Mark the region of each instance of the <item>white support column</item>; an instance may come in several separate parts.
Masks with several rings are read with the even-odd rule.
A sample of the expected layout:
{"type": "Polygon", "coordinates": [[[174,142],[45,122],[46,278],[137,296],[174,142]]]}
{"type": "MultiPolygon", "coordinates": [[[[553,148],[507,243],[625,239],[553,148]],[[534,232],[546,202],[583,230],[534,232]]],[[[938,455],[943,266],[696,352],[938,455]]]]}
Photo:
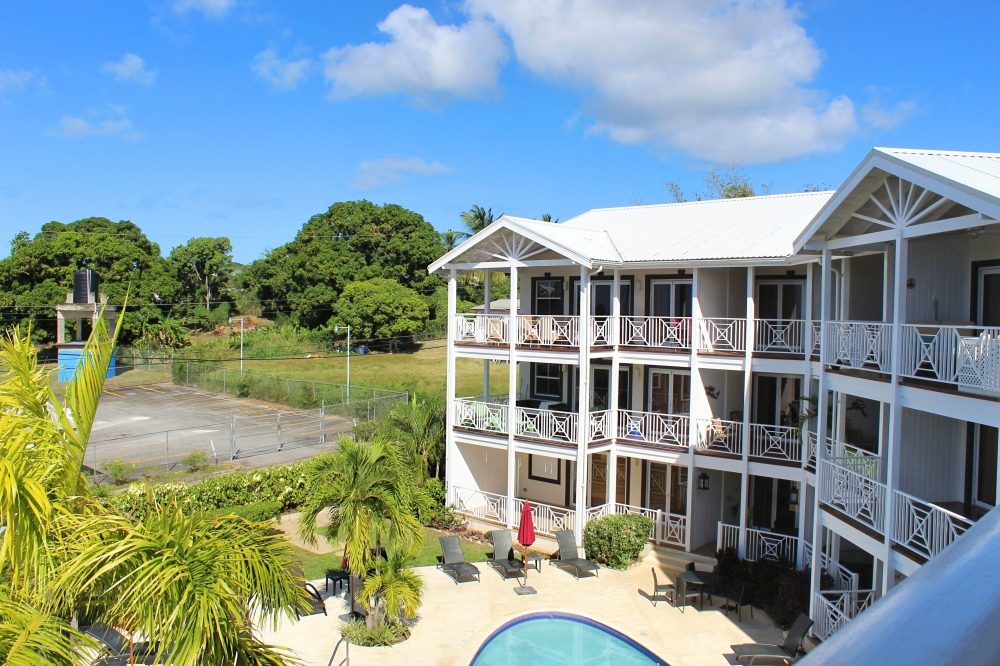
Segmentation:
{"type": "MultiPolygon", "coordinates": [[[[701,414],[697,407],[705,401],[704,384],[699,369],[697,347],[693,334],[690,356],[690,388],[688,442],[688,475],[686,505],[687,509],[687,528],[685,534],[685,551],[690,552],[691,548],[692,522],[695,480],[696,475],[695,452],[697,445],[698,429],[695,424],[694,417],[710,416],[706,414],[701,414]]],[[[700,321],[703,317],[699,295],[699,279],[701,269],[694,267],[692,279],[692,330],[697,332],[700,328],[700,321]]],[[[668,484],[668,508],[669,506],[669,482],[668,484]]]]}
{"type": "Polygon", "coordinates": [[[456,389],[456,364],[454,344],[455,332],[455,315],[457,307],[457,277],[455,269],[450,269],[447,290],[447,314],[446,373],[446,473],[447,495],[449,503],[454,503],[456,499],[453,490],[455,479],[456,460],[458,455],[457,445],[454,438],[455,416],[454,402],[456,389]]]}
{"type": "Polygon", "coordinates": [[[908,239],[904,238],[901,229],[897,232],[894,273],[894,282],[895,292],[893,302],[892,325],[892,373],[893,399],[890,408],[890,426],[888,442],[885,451],[884,464],[886,469],[885,554],[884,560],[883,594],[887,594],[893,587],[895,580],[895,570],[892,564],[892,536],[896,515],[892,509],[895,490],[899,482],[902,419],[901,388],[899,373],[901,358],[901,327],[906,317],[905,307],[908,254],[908,239]]]}
{"type": "Polygon", "coordinates": [[[587,267],[581,265],[580,272],[578,303],[579,303],[579,364],[578,368],[579,388],[577,399],[578,413],[578,432],[575,484],[576,537],[578,545],[582,545],[583,529],[586,519],[586,504],[589,470],[587,464],[587,449],[589,442],[589,412],[590,392],[589,388],[590,370],[589,363],[591,310],[590,299],[590,274],[587,267]]]}
{"type": "Polygon", "coordinates": [[[57,310],[56,313],[57,326],[56,335],[56,344],[61,344],[65,342],[65,317],[61,312],[57,310]]]}
{"type": "Polygon", "coordinates": [[[842,272],[841,277],[840,320],[850,320],[851,267],[852,261],[850,257],[844,257],[841,261],[842,272]]]}
{"type": "Polygon", "coordinates": [[[517,476],[515,446],[515,438],[517,418],[516,404],[518,391],[517,372],[516,335],[514,335],[516,319],[514,317],[518,295],[518,282],[517,267],[512,265],[510,271],[510,290],[511,318],[508,333],[509,342],[508,377],[508,416],[507,420],[508,434],[507,463],[507,498],[505,515],[507,528],[512,528],[514,519],[513,510],[517,489],[517,476]]]}
{"type": "MultiPolygon", "coordinates": [[[[484,315],[490,315],[491,293],[491,271],[487,269],[484,273],[484,289],[485,293],[484,302],[484,315]]],[[[486,401],[490,393],[490,362],[488,359],[483,361],[483,396],[486,401]]],[[[489,326],[487,321],[482,322],[485,328],[489,326]]]]}
{"type": "Polygon", "coordinates": [[[609,403],[610,415],[611,445],[607,456],[608,466],[606,474],[606,503],[614,504],[616,499],[617,467],[617,454],[616,450],[618,427],[618,396],[620,392],[620,374],[619,333],[621,325],[621,292],[620,269],[615,268],[613,275],[612,321],[611,327],[613,348],[609,403]]]}
{"type": "Polygon", "coordinates": [[[751,266],[747,268],[746,303],[746,331],[744,369],[744,381],[741,468],[741,491],[738,546],[738,553],[741,558],[745,556],[746,548],[747,513],[749,498],[749,454],[751,439],[751,426],[753,387],[752,362],[752,351],[755,338],[755,302],[754,297],[755,267],[751,266]]]}
{"type": "MultiPolygon", "coordinates": [[[[810,597],[810,617],[815,619],[815,595],[820,591],[822,567],[822,529],[819,503],[822,467],[821,463],[825,455],[825,444],[827,425],[828,400],[827,395],[827,366],[822,362],[823,352],[821,347],[821,370],[820,368],[817,408],[817,447],[816,452],[817,484],[813,505],[813,532],[810,597]]],[[[821,289],[820,316],[821,325],[820,332],[821,346],[827,342],[826,325],[829,318],[831,295],[831,252],[825,248],[822,254],[820,279],[821,289]]]]}
{"type": "MultiPolygon", "coordinates": [[[[809,396],[811,389],[812,370],[811,351],[813,347],[814,335],[812,323],[813,313],[814,263],[808,263],[806,267],[806,279],[804,299],[804,355],[803,396],[809,396]]],[[[799,491],[798,540],[797,544],[796,563],[799,568],[804,568],[805,525],[807,488],[808,484],[803,474],[803,481],[800,485],[799,491]]],[[[802,468],[806,467],[809,457],[809,442],[807,437],[802,440],[802,468]]],[[[804,427],[804,432],[809,433],[809,426],[807,422],[804,427]]],[[[818,447],[818,436],[816,444],[818,447]]]]}

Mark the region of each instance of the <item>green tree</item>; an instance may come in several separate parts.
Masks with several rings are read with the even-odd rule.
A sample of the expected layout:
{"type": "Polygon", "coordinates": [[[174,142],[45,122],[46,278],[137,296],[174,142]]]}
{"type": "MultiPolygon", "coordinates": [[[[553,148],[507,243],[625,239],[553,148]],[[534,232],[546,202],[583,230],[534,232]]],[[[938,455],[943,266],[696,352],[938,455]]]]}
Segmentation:
{"type": "Polygon", "coordinates": [[[292,574],[288,543],[269,536],[263,527],[232,516],[186,515],[178,505],[149,502],[142,521],[117,511],[90,494],[82,464],[114,344],[123,322],[120,316],[115,336],[110,336],[103,318],[97,320],[76,372],[61,402],[50,387],[50,371],[37,366],[37,350],[17,328],[0,340],[0,437],[0,569],[0,659],[9,664],[92,665],[96,644],[71,626],[66,618],[74,616],[147,635],[157,642],[157,663],[184,666],[206,663],[283,664],[283,651],[259,642],[251,631],[250,621],[276,623],[280,617],[292,618],[303,603],[300,581],[292,574]]]}
{"type": "Polygon", "coordinates": [[[492,213],[492,209],[486,209],[477,205],[473,205],[469,210],[461,213],[460,218],[468,230],[466,236],[471,236],[484,229],[494,222],[494,217],[492,213]]]}
{"type": "Polygon", "coordinates": [[[185,287],[186,294],[190,294],[204,300],[206,310],[210,312],[213,294],[218,297],[222,289],[230,280],[233,267],[231,241],[224,237],[199,237],[190,239],[186,244],[173,248],[168,258],[175,268],[178,278],[185,287]]]}
{"type": "Polygon", "coordinates": [[[11,243],[11,254],[0,261],[0,305],[7,307],[7,316],[30,326],[34,338],[39,341],[52,340],[55,334],[55,305],[64,301],[73,284],[73,271],[86,268],[94,269],[100,280],[100,291],[107,294],[109,303],[122,305],[128,289],[130,306],[122,327],[122,338],[127,341],[140,336],[146,323],[155,323],[169,312],[169,304],[182,299],[183,289],[171,266],[161,255],[159,246],[148,239],[136,225],[128,221],[113,222],[105,218],[93,217],[70,223],[48,222],[34,238],[23,232],[16,235],[11,243]]]}
{"type": "Polygon", "coordinates": [[[385,338],[408,334],[421,327],[428,318],[429,310],[425,301],[412,290],[391,279],[375,278],[368,280],[350,283],[345,287],[334,308],[338,321],[350,326],[358,339],[385,338]]]}
{"type": "Polygon", "coordinates": [[[324,213],[313,216],[298,233],[294,241],[270,251],[262,258],[252,263],[240,275],[241,287],[253,293],[260,301],[266,316],[285,314],[296,324],[313,328],[325,325],[332,315],[332,307],[348,283],[385,277],[424,294],[429,294],[445,281],[440,277],[427,275],[426,267],[445,252],[441,236],[421,215],[392,204],[378,206],[367,201],[335,203],[324,213]]]}
{"type": "MultiPolygon", "coordinates": [[[[758,192],[751,183],[743,167],[744,161],[733,157],[725,168],[711,170],[704,178],[706,192],[694,192],[695,200],[728,199],[758,196],[758,192]]],[[[678,183],[671,181],[663,183],[674,200],[678,203],[686,201],[684,191],[678,183]]],[[[768,194],[773,186],[773,182],[760,185],[760,194],[768,194]]]]}
{"type": "Polygon", "coordinates": [[[450,251],[457,247],[467,235],[463,232],[455,230],[449,230],[441,234],[442,243],[446,252],[450,251]]]}
{"type": "Polygon", "coordinates": [[[445,436],[445,416],[443,406],[437,402],[428,403],[424,401],[419,402],[414,394],[412,401],[396,403],[390,411],[388,421],[391,433],[399,442],[408,455],[412,456],[424,476],[428,476],[433,465],[435,478],[439,476],[441,462],[444,454],[445,436]]]}
{"type": "Polygon", "coordinates": [[[403,553],[397,551],[376,559],[373,572],[365,579],[361,592],[364,598],[370,600],[370,607],[375,616],[374,623],[381,624],[396,618],[415,618],[420,605],[424,588],[424,581],[407,565],[408,559],[403,553]]]}

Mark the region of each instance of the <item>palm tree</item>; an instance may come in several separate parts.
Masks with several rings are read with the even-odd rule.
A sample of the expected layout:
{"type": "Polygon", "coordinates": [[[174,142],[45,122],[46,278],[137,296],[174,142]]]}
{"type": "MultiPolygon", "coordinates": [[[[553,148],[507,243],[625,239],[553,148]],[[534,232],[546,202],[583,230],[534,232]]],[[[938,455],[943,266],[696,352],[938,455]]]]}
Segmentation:
{"type": "Polygon", "coordinates": [[[397,551],[389,554],[388,558],[379,558],[375,563],[375,572],[365,580],[362,590],[363,597],[376,600],[373,609],[380,623],[402,617],[407,619],[415,617],[421,601],[424,588],[424,581],[407,566],[407,557],[402,553],[397,551]]]}
{"type": "Polygon", "coordinates": [[[541,220],[545,222],[559,223],[557,222],[559,222],[558,218],[554,220],[553,220],[551,215],[547,213],[542,215],[541,220]]]}
{"type": "Polygon", "coordinates": [[[469,210],[461,213],[460,216],[462,221],[469,231],[466,235],[471,236],[484,229],[494,222],[494,217],[492,213],[492,209],[486,209],[477,205],[473,205],[469,210]]]}
{"type": "Polygon", "coordinates": [[[435,478],[439,476],[441,458],[444,452],[445,436],[445,423],[443,406],[438,402],[418,402],[415,394],[410,402],[396,403],[388,415],[388,424],[404,449],[417,463],[422,475],[426,477],[430,472],[430,467],[433,462],[435,478]]]}
{"type": "Polygon", "coordinates": [[[445,251],[448,252],[452,250],[460,244],[467,236],[465,232],[454,230],[450,230],[441,233],[441,238],[445,247],[445,251]]]}
{"type": "Polygon", "coordinates": [[[283,664],[283,652],[259,642],[250,629],[251,612],[264,621],[292,615],[302,604],[301,582],[290,572],[287,545],[265,536],[260,527],[234,517],[209,519],[201,515],[185,517],[178,507],[151,507],[144,522],[115,511],[90,494],[81,465],[121,321],[112,337],[103,318],[98,317],[62,403],[50,387],[50,372],[39,368],[29,334],[15,328],[0,339],[0,365],[7,370],[0,378],[0,525],[0,645],[0,660],[12,664],[92,664],[95,643],[70,626],[67,618],[77,614],[91,621],[138,631],[161,644],[161,661],[172,666],[207,663],[283,664]]]}

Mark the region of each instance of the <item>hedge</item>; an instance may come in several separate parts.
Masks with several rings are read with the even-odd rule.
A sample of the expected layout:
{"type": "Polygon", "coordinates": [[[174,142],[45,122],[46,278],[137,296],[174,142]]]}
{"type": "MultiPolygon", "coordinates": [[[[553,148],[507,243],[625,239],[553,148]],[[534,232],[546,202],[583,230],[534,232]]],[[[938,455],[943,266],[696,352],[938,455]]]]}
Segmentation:
{"type": "Polygon", "coordinates": [[[636,560],[646,545],[650,531],[653,526],[653,520],[647,516],[637,515],[610,515],[588,522],[584,530],[583,542],[587,557],[614,569],[624,569],[636,560]]]}
{"type": "Polygon", "coordinates": [[[242,506],[234,506],[210,510],[205,513],[210,516],[223,516],[234,515],[243,518],[248,521],[257,523],[267,521],[273,519],[280,514],[282,510],[282,506],[279,502],[273,501],[264,501],[242,506]]]}

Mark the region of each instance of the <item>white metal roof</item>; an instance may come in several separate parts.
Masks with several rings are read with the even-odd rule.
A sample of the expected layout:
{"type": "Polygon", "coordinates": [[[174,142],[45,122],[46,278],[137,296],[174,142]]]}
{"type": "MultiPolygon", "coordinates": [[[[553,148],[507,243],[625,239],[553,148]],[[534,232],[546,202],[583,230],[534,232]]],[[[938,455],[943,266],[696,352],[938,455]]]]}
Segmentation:
{"type": "Polygon", "coordinates": [[[558,227],[575,230],[606,231],[624,262],[655,262],[771,258],[787,257],[793,253],[793,242],[834,193],[827,191],[667,204],[594,209],[563,223],[558,227]]]}
{"type": "Polygon", "coordinates": [[[929,173],[937,175],[985,194],[1000,199],[1000,153],[986,153],[905,149],[889,148],[875,148],[875,152],[881,152],[929,173]]]}

